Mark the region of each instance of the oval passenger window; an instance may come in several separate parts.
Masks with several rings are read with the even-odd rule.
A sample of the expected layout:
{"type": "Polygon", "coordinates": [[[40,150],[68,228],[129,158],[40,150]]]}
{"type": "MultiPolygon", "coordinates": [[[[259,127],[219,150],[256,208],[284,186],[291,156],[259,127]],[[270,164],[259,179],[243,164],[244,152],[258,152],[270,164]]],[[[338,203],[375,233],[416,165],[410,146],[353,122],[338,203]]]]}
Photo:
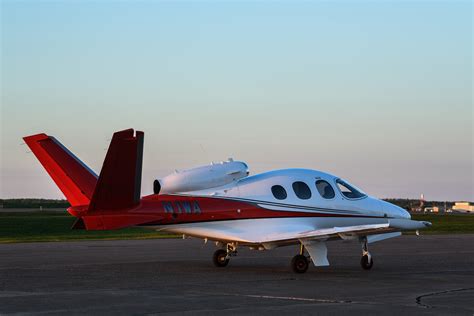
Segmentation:
{"type": "Polygon", "coordinates": [[[287,198],[287,193],[285,189],[280,185],[276,185],[272,186],[271,190],[274,197],[279,200],[283,200],[287,198]]]}
{"type": "Polygon", "coordinates": [[[303,182],[299,181],[295,182],[294,182],[292,186],[295,193],[298,198],[303,199],[310,199],[311,197],[311,191],[307,184],[303,182]]]}
{"type": "Polygon", "coordinates": [[[326,199],[331,199],[335,197],[335,192],[331,185],[326,181],[324,180],[317,180],[315,184],[318,191],[321,196],[326,199]]]}

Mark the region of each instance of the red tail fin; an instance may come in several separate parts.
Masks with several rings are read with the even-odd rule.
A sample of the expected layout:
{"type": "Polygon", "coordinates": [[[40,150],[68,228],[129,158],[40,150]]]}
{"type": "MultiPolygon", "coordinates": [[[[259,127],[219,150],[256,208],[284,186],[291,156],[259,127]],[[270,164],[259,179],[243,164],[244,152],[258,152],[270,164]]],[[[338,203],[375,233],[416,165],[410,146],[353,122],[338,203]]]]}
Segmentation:
{"type": "Polygon", "coordinates": [[[97,175],[83,163],[63,145],[53,137],[43,134],[38,134],[22,138],[26,143],[43,166],[72,206],[87,205],[91,200],[97,181],[97,175]]]}
{"type": "Polygon", "coordinates": [[[132,208],[140,203],[140,199],[142,168],[142,161],[144,133],[137,130],[135,137],[133,128],[114,133],[113,137],[108,150],[89,208],[89,212],[96,210],[110,210],[132,208]]]}

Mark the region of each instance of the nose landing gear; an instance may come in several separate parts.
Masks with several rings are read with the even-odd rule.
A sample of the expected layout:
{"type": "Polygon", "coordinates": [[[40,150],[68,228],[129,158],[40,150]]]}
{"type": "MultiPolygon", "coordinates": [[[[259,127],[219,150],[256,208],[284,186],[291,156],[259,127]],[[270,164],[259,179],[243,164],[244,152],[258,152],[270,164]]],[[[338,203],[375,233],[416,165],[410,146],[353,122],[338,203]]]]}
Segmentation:
{"type": "Polygon", "coordinates": [[[369,251],[368,250],[367,238],[365,237],[364,237],[359,241],[361,241],[362,251],[362,256],[360,261],[361,267],[365,270],[369,270],[372,268],[373,264],[373,259],[369,251]]]}

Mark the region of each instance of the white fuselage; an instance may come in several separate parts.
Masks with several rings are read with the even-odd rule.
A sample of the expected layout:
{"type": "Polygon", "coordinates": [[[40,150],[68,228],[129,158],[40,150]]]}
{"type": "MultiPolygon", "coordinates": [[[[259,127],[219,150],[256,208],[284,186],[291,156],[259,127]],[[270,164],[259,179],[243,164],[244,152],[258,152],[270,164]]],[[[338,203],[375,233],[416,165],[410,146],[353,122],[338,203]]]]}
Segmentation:
{"type": "Polygon", "coordinates": [[[396,219],[401,220],[409,220],[410,216],[408,212],[394,205],[367,195],[363,192],[361,197],[353,198],[345,196],[337,183],[339,178],[330,174],[314,170],[300,169],[287,169],[268,172],[240,179],[220,187],[204,190],[186,192],[185,195],[213,197],[218,198],[253,202],[263,209],[279,212],[295,212],[295,217],[246,219],[221,221],[208,221],[196,223],[156,226],[156,229],[220,241],[235,241],[248,244],[260,244],[291,233],[295,231],[325,229],[330,228],[369,224],[387,223],[396,219]],[[310,193],[302,198],[298,196],[294,186],[294,182],[304,182],[309,189],[310,193]],[[320,193],[316,184],[317,180],[331,186],[333,193],[325,197],[320,193]],[[272,191],[272,186],[282,186],[286,193],[286,197],[278,199],[272,191]],[[318,217],[297,217],[301,212],[323,214],[318,217]],[[325,217],[324,213],[331,216],[325,217]]]}

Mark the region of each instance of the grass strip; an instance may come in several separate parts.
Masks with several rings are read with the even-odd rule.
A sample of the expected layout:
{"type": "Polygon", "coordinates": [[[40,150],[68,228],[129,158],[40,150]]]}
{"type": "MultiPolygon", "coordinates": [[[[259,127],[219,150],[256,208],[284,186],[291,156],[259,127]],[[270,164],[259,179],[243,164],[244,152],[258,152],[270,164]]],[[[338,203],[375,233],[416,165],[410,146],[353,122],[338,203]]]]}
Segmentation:
{"type": "MultiPolygon", "coordinates": [[[[16,213],[0,212],[0,243],[29,242],[53,241],[94,240],[100,239],[107,240],[130,239],[176,238],[180,235],[171,234],[138,227],[128,228],[119,230],[101,231],[70,230],[75,218],[64,212],[26,212],[16,213]]],[[[430,228],[422,230],[422,234],[459,234],[474,233],[474,215],[454,214],[443,215],[431,214],[417,214],[412,216],[412,219],[432,222],[433,226],[430,228]]]]}

